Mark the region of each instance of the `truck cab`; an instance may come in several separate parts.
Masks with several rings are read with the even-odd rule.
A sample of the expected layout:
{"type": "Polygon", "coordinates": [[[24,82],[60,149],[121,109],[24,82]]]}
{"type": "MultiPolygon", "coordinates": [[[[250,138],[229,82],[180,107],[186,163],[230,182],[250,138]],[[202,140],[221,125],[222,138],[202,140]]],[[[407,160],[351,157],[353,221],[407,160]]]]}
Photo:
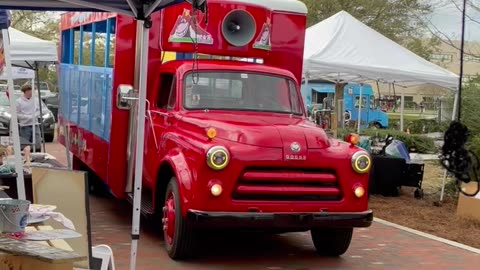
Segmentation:
{"type": "MultiPolygon", "coordinates": [[[[147,121],[145,135],[146,146],[144,159],[145,187],[154,191],[155,206],[163,211],[162,220],[167,250],[172,258],[185,258],[191,249],[185,245],[191,241],[192,231],[200,229],[244,229],[289,232],[311,230],[314,243],[320,254],[340,255],[346,251],[351,239],[353,227],[370,227],[373,213],[368,208],[366,192],[371,161],[369,154],[350,143],[329,138],[323,129],[318,128],[306,118],[298,82],[292,73],[283,69],[256,64],[217,60],[203,60],[196,70],[191,69],[193,61],[183,60],[165,63],[160,69],[154,84],[157,91],[148,92],[147,121]],[[179,222],[189,227],[179,226],[179,222]]],[[[132,87],[125,97],[132,96],[132,87]]],[[[124,98],[125,105],[130,99],[124,98]]]]}

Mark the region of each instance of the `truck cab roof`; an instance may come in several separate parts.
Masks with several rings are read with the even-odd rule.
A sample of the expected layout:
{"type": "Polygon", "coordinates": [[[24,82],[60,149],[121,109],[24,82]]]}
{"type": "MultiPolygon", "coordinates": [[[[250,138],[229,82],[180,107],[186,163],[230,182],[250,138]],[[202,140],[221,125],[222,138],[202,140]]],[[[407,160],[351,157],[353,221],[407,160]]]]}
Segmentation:
{"type": "MultiPolygon", "coordinates": [[[[203,59],[198,61],[198,70],[204,71],[211,70],[216,70],[246,72],[250,72],[267,74],[277,76],[287,77],[293,80],[298,83],[293,74],[289,71],[282,69],[262,64],[258,64],[239,61],[223,60],[205,60],[203,59]]],[[[173,69],[180,73],[184,74],[192,70],[193,66],[193,60],[175,60],[167,62],[162,65],[162,69],[173,69]]]]}

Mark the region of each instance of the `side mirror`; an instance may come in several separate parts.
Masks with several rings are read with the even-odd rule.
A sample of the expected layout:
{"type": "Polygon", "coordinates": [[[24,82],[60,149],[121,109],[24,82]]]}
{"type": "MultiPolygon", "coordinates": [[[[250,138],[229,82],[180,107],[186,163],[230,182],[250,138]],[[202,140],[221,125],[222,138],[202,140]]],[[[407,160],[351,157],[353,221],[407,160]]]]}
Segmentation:
{"type": "Polygon", "coordinates": [[[117,108],[120,109],[125,110],[129,110],[131,107],[131,100],[135,100],[135,95],[133,86],[123,84],[118,86],[117,91],[117,108]]]}

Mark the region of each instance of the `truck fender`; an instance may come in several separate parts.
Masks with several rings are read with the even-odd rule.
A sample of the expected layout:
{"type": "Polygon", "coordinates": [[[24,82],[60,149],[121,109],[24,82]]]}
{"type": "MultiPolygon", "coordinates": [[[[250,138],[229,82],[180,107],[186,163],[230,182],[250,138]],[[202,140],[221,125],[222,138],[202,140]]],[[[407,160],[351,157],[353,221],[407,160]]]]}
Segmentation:
{"type": "Polygon", "coordinates": [[[179,149],[172,149],[161,161],[158,167],[157,179],[154,185],[154,199],[155,211],[159,211],[163,205],[166,188],[172,177],[176,178],[179,188],[182,203],[181,206],[182,214],[186,216],[192,194],[191,186],[192,180],[192,173],[184,155],[179,149]]]}

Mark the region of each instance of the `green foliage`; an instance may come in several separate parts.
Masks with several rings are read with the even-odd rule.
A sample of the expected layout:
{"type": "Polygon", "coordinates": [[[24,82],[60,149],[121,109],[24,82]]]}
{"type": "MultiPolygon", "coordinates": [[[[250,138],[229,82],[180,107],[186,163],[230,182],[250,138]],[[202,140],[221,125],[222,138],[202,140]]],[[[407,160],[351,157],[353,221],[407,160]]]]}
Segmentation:
{"type": "MultiPolygon", "coordinates": [[[[437,149],[432,138],[427,137],[422,135],[414,134],[407,134],[404,132],[396,130],[372,129],[362,129],[361,135],[369,136],[374,137],[378,137],[382,139],[386,138],[387,135],[391,135],[396,139],[400,140],[405,143],[407,148],[413,150],[418,153],[434,153],[437,149]]],[[[349,133],[356,133],[356,130],[340,129],[337,134],[339,139],[345,140],[349,133]]]]}
{"type": "Polygon", "coordinates": [[[309,11],[307,19],[308,26],[313,25],[343,10],[349,13],[354,17],[382,34],[388,38],[398,43],[422,57],[429,59],[432,53],[436,51],[440,42],[437,38],[427,39],[425,35],[427,28],[427,24],[423,19],[433,12],[433,5],[429,1],[415,0],[400,1],[380,0],[302,0],[307,6],[309,11]]]}
{"type": "Polygon", "coordinates": [[[418,120],[413,120],[408,122],[405,126],[410,130],[410,133],[415,134],[420,134],[436,132],[444,132],[447,130],[450,123],[449,122],[445,122],[439,123],[438,120],[434,119],[416,119],[418,120]]]}

